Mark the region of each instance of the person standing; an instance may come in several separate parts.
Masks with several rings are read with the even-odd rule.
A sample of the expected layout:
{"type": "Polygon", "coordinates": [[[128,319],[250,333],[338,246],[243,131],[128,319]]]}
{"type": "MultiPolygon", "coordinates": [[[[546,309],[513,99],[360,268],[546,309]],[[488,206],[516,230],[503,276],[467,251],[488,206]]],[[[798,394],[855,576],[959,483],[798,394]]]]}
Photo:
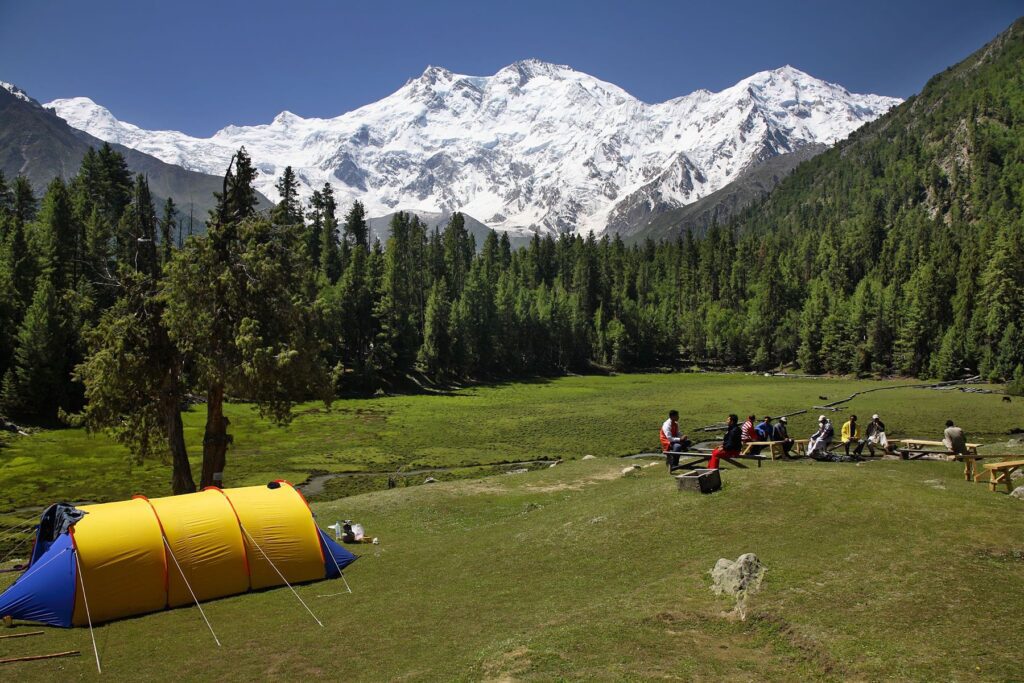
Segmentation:
{"type": "Polygon", "coordinates": [[[956,426],[952,420],[947,420],[943,441],[948,451],[953,454],[962,455],[967,455],[966,435],[961,428],[956,426]]]}
{"type": "Polygon", "coordinates": [[[779,418],[779,422],[774,425],[773,431],[772,440],[782,442],[783,455],[789,458],[791,449],[794,447],[795,440],[789,437],[788,432],[787,418],[784,416],[779,418]]]}
{"type": "Polygon", "coordinates": [[[886,428],[878,414],[874,414],[871,421],[867,426],[865,430],[866,442],[870,455],[875,456],[875,446],[882,448],[883,453],[889,453],[889,445],[886,434],[886,428]]]}
{"type": "Polygon", "coordinates": [[[719,462],[720,458],[736,457],[740,455],[741,443],[741,432],[738,422],[738,417],[734,414],[730,414],[727,419],[727,427],[720,447],[716,448],[712,453],[709,463],[709,469],[719,469],[719,462]]]}
{"type": "Polygon", "coordinates": [[[666,463],[670,471],[678,465],[680,453],[686,451],[691,443],[686,435],[681,436],[678,422],[679,414],[677,410],[671,410],[666,421],[662,425],[659,436],[663,451],[665,453],[666,463]]]}
{"type": "Polygon", "coordinates": [[[851,443],[855,444],[854,455],[859,456],[863,449],[865,443],[860,439],[861,435],[856,415],[851,414],[848,421],[844,423],[841,429],[841,438],[844,448],[846,456],[850,456],[850,447],[851,443]]]}

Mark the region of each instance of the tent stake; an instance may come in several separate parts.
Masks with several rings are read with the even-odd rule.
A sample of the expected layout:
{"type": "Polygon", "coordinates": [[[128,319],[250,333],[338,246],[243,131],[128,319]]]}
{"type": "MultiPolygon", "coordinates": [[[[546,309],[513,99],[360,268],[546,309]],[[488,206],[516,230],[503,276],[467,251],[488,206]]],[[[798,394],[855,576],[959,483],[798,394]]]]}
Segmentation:
{"type": "Polygon", "coordinates": [[[171,549],[166,537],[162,535],[163,542],[168,552],[174,561],[176,566],[191,594],[195,603],[215,640],[219,648],[221,644],[195,594],[173,552],[171,549]]]}
{"type": "Polygon", "coordinates": [[[77,551],[74,551],[75,560],[78,571],[77,572],[82,590],[83,600],[85,606],[92,644],[98,671],[98,673],[102,673],[98,651],[96,644],[91,620],[91,616],[88,604],[83,575],[77,551]]]}
{"type": "Polygon", "coordinates": [[[47,659],[63,657],[76,656],[80,655],[80,651],[76,650],[70,651],[50,654],[29,656],[10,658],[0,659],[0,664],[47,659]]]}
{"type": "Polygon", "coordinates": [[[238,525],[245,535],[259,551],[298,600],[314,619],[319,626],[323,627],[323,624],[316,616],[295,590],[276,566],[249,533],[241,523],[238,525]]]}
{"type": "Polygon", "coordinates": [[[32,632],[19,633],[13,634],[0,636],[0,639],[6,639],[26,637],[31,636],[40,635],[44,633],[44,631],[34,631],[32,632]]]}

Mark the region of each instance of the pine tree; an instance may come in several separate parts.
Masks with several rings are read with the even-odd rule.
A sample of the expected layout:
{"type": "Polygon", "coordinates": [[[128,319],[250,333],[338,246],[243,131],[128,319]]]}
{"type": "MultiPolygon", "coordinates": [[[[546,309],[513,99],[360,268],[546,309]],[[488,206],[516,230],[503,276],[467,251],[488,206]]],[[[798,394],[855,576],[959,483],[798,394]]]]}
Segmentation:
{"type": "Polygon", "coordinates": [[[160,242],[161,246],[160,253],[160,261],[161,265],[166,265],[171,259],[175,244],[174,238],[175,232],[179,229],[177,223],[177,210],[172,198],[168,197],[164,204],[162,217],[160,221],[160,242]]]}
{"type": "Polygon", "coordinates": [[[449,325],[451,310],[451,304],[448,298],[448,286],[443,277],[435,281],[427,300],[424,339],[418,354],[418,361],[422,369],[427,375],[437,378],[445,378],[451,371],[449,325]]]}
{"type": "Polygon", "coordinates": [[[298,183],[291,166],[286,166],[281,177],[275,185],[280,199],[278,203],[271,212],[270,216],[272,221],[277,225],[294,225],[302,222],[302,211],[298,196],[298,183]]]}
{"type": "Polygon", "coordinates": [[[47,421],[55,420],[66,390],[65,331],[62,324],[61,306],[57,288],[51,275],[43,274],[38,279],[32,301],[18,330],[13,365],[5,376],[1,403],[4,410],[10,414],[40,417],[47,421]]]}
{"type": "Polygon", "coordinates": [[[336,206],[332,186],[326,182],[320,193],[320,204],[318,208],[322,224],[320,233],[321,237],[321,243],[319,250],[321,260],[320,269],[323,277],[332,284],[338,281],[343,271],[343,264],[339,247],[338,222],[336,215],[336,206]]]}

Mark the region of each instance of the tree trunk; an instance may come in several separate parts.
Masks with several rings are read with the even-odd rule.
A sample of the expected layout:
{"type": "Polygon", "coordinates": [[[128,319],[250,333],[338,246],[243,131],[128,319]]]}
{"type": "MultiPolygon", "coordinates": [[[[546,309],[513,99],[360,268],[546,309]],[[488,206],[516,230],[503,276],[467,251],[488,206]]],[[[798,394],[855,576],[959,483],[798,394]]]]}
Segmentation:
{"type": "Polygon", "coordinates": [[[230,438],[227,432],[228,420],[223,413],[224,388],[222,384],[215,384],[207,391],[207,419],[204,436],[203,449],[203,467],[201,483],[202,488],[210,486],[223,487],[223,480],[222,475],[226,461],[226,451],[230,438]]]}
{"type": "Polygon", "coordinates": [[[167,400],[163,408],[165,415],[165,422],[167,426],[167,436],[172,458],[172,490],[175,495],[196,492],[196,487],[193,478],[184,438],[180,406],[177,400],[167,400]]]}

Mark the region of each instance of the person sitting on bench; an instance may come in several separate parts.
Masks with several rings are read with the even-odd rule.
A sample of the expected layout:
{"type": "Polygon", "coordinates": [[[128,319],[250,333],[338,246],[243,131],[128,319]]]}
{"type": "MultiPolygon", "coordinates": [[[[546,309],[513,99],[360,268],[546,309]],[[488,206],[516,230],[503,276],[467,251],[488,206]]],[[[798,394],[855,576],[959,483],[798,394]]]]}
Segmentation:
{"type": "Polygon", "coordinates": [[[964,431],[959,427],[956,426],[952,420],[947,420],[943,441],[947,449],[951,454],[964,455],[968,453],[966,438],[964,431]]]}
{"type": "Polygon", "coordinates": [[[886,433],[886,428],[878,414],[874,414],[871,421],[867,426],[865,430],[866,442],[869,452],[873,457],[875,454],[875,446],[880,447],[884,453],[890,453],[890,448],[886,433]]]}
{"type": "Polygon", "coordinates": [[[678,423],[679,414],[677,410],[670,410],[668,419],[663,424],[659,433],[659,437],[669,470],[678,466],[680,453],[685,451],[690,447],[691,442],[686,435],[680,436],[680,431],[678,423]]]}
{"type": "Polygon", "coordinates": [[[782,442],[782,449],[785,457],[789,457],[792,449],[796,440],[788,437],[787,418],[784,416],[779,418],[779,422],[774,425],[773,434],[771,440],[782,442]]]}
{"type": "Polygon", "coordinates": [[[828,459],[828,448],[834,435],[834,429],[831,423],[824,415],[820,415],[818,422],[818,429],[810,438],[808,442],[808,456],[817,459],[828,459]]]}
{"type": "Polygon", "coordinates": [[[860,439],[861,435],[856,415],[851,414],[849,420],[842,425],[841,432],[841,439],[844,446],[845,455],[849,457],[851,443],[855,444],[854,456],[859,456],[863,450],[864,441],[860,439]]]}
{"type": "Polygon", "coordinates": [[[738,418],[736,414],[730,414],[727,419],[727,426],[721,446],[715,449],[712,453],[708,465],[710,469],[719,469],[719,458],[739,457],[741,448],[741,437],[740,428],[738,424],[738,418]]]}

